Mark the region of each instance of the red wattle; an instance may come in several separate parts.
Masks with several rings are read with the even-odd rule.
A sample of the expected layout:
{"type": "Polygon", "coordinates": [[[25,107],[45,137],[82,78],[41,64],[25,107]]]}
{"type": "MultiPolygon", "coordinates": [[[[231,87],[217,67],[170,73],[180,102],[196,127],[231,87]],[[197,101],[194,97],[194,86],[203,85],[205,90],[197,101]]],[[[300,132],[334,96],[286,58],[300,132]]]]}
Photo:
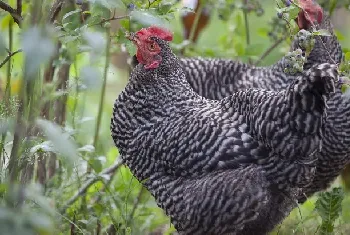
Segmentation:
{"type": "Polygon", "coordinates": [[[160,63],[159,61],[153,61],[151,64],[147,65],[145,65],[145,68],[148,69],[154,69],[158,67],[160,63]]]}
{"type": "Polygon", "coordinates": [[[142,55],[138,49],[136,55],[136,56],[139,63],[141,64],[145,64],[147,62],[143,59],[142,55]]]}

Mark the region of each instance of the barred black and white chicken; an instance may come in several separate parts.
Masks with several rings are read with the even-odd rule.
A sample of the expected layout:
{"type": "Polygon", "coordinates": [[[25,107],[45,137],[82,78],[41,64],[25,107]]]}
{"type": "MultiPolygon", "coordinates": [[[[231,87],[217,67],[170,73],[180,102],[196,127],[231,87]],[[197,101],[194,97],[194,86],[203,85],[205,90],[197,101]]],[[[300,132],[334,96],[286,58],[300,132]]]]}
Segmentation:
{"type": "MultiPolygon", "coordinates": [[[[284,57],[274,65],[269,67],[255,67],[240,62],[229,60],[192,58],[185,58],[181,59],[186,75],[187,79],[196,92],[205,97],[213,99],[221,99],[239,90],[253,87],[272,90],[281,90],[286,88],[293,80],[295,76],[284,74],[284,68],[288,58],[284,57]]],[[[341,172],[345,165],[350,162],[350,103],[348,98],[344,97],[341,91],[341,85],[339,84],[327,103],[329,110],[327,119],[325,125],[325,131],[323,141],[323,146],[318,163],[315,177],[312,184],[305,188],[303,190],[299,197],[299,202],[304,202],[308,196],[312,195],[316,192],[326,189],[341,172]]],[[[324,13],[320,24],[312,25],[313,22],[304,22],[299,20],[300,28],[305,27],[310,30],[314,25],[316,29],[326,29],[332,36],[319,36],[315,38],[316,40],[314,48],[308,56],[303,69],[307,69],[319,63],[325,63],[340,64],[343,57],[342,50],[337,38],[334,34],[332,25],[329,17],[324,13]]],[[[305,0],[299,2],[310,15],[316,15],[321,9],[316,3],[305,0]]],[[[302,46],[298,36],[292,44],[292,50],[302,46]]]]}
{"type": "Polygon", "coordinates": [[[130,39],[136,44],[139,64],[133,71],[126,87],[115,102],[111,124],[112,136],[124,161],[136,177],[154,196],[159,206],[163,208],[180,234],[264,234],[269,231],[287,215],[293,207],[288,200],[296,200],[299,188],[308,185],[313,178],[320,149],[327,109],[325,103],[332,92],[338,77],[336,65],[322,64],[314,66],[297,77],[285,90],[277,92],[260,89],[250,89],[236,92],[220,101],[209,100],[197,94],[188,83],[182,64],[172,52],[167,41],[172,40],[172,36],[168,31],[155,27],[149,27],[131,35],[130,39]],[[273,210],[275,202],[280,205],[279,210],[273,210]]]}
{"type": "MultiPolygon", "coordinates": [[[[274,65],[267,67],[256,67],[236,61],[220,59],[190,58],[181,58],[180,61],[186,74],[186,78],[192,87],[198,94],[207,98],[217,100],[228,96],[239,90],[250,88],[259,88],[271,90],[281,90],[286,88],[293,80],[296,76],[285,74],[284,69],[289,61],[288,57],[284,57],[274,65]]],[[[339,84],[327,103],[329,110],[329,114],[325,126],[324,142],[313,183],[307,186],[299,196],[299,202],[304,202],[308,196],[312,195],[316,192],[326,189],[340,173],[346,164],[350,162],[350,104],[347,98],[344,97],[341,91],[341,85],[339,84]]],[[[317,3],[312,0],[300,0],[299,3],[302,9],[296,21],[301,29],[323,29],[328,31],[332,35],[328,36],[319,36],[315,38],[315,44],[304,65],[305,70],[317,64],[324,63],[339,64],[343,56],[341,47],[333,31],[333,27],[328,16],[317,3]]],[[[292,44],[292,50],[299,48],[304,49],[301,42],[304,38],[297,36],[292,44]]]]}

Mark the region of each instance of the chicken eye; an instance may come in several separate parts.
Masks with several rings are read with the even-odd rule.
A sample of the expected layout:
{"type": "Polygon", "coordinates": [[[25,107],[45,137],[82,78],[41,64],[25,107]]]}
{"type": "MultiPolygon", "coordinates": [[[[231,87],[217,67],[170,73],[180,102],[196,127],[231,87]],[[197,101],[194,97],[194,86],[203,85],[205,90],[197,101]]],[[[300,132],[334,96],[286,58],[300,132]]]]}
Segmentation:
{"type": "Polygon", "coordinates": [[[151,43],[149,47],[151,51],[152,49],[152,51],[155,50],[155,44],[153,43],[151,43]]]}

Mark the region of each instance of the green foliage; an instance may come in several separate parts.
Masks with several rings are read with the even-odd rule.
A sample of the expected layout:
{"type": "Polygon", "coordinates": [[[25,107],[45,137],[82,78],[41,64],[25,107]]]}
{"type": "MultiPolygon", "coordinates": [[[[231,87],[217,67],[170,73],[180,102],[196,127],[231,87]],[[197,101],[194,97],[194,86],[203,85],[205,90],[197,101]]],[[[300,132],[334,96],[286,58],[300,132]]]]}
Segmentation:
{"type": "Polygon", "coordinates": [[[322,219],[322,223],[320,227],[320,234],[333,234],[334,230],[334,224],[336,220],[340,216],[342,208],[342,202],[344,198],[344,192],[342,188],[333,188],[332,191],[328,192],[322,192],[317,200],[315,205],[315,209],[319,215],[322,219]]]}
{"type": "Polygon", "coordinates": [[[305,61],[305,57],[303,56],[302,55],[302,51],[301,49],[297,49],[297,50],[289,52],[287,54],[285,58],[286,58],[286,60],[284,72],[288,74],[295,74],[299,73],[303,71],[303,66],[305,61]]]}
{"type": "Polygon", "coordinates": [[[11,187],[7,184],[0,184],[0,193],[3,199],[3,203],[0,206],[0,234],[27,235],[46,235],[55,234],[54,229],[55,231],[53,219],[55,212],[50,204],[53,204],[50,200],[42,195],[42,188],[38,185],[30,185],[25,187],[18,185],[11,185],[11,187]]]}
{"type": "MultiPolygon", "coordinates": [[[[129,72],[125,62],[126,54],[135,55],[135,46],[125,38],[125,32],[133,31],[152,24],[164,26],[174,32],[174,40],[171,45],[176,53],[183,51],[185,56],[201,56],[233,58],[252,63],[260,61],[265,65],[273,63],[288,51],[290,39],[299,32],[294,20],[299,12],[297,5],[286,6],[283,0],[273,1],[209,0],[203,1],[210,13],[210,23],[202,33],[196,44],[182,38],[181,14],[192,10],[174,0],[83,0],[71,5],[67,0],[61,8],[55,8],[55,1],[43,0],[32,1],[23,0],[21,28],[16,24],[8,12],[0,11],[0,63],[5,61],[0,71],[0,234],[98,234],[148,234],[155,232],[169,235],[175,231],[169,220],[150,195],[133,176],[129,169],[119,164],[119,153],[111,138],[109,127],[113,102],[126,83],[129,72]],[[265,57],[266,51],[272,47],[278,48],[265,57]],[[6,57],[17,51],[7,62],[6,57]],[[275,15],[280,12],[282,19],[275,15]],[[56,12],[53,19],[49,18],[56,12]]],[[[341,215],[339,209],[340,193],[336,189],[329,194],[322,194],[316,205],[313,198],[300,207],[301,213],[295,210],[281,226],[279,234],[308,234],[331,229],[346,233],[346,225],[350,223],[350,216],[346,217],[346,211],[341,215]],[[344,226],[339,225],[339,221],[344,222],[344,226]]],[[[350,66],[350,52],[345,50],[345,62],[340,66],[344,76],[349,76],[350,66]]],[[[338,7],[346,7],[349,1],[323,1],[327,8],[332,10],[338,7]]],[[[291,54],[290,61],[300,69],[303,59],[299,51],[291,54]]],[[[321,30],[312,32],[310,38],[329,35],[321,30]]],[[[15,8],[18,1],[11,0],[6,2],[15,8]]],[[[348,47],[346,39],[349,35],[343,34],[343,43],[348,47]]],[[[343,201],[349,200],[348,195],[343,201]]]]}

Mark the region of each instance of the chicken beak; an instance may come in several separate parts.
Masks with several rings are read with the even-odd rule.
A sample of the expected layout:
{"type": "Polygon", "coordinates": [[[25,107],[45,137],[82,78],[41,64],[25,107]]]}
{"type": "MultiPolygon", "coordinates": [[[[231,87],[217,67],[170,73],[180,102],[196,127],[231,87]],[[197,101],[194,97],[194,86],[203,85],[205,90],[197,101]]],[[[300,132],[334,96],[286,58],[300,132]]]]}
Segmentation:
{"type": "Polygon", "coordinates": [[[139,41],[137,35],[135,33],[131,32],[126,32],[125,35],[126,38],[131,41],[135,44],[137,45],[139,41]]]}

